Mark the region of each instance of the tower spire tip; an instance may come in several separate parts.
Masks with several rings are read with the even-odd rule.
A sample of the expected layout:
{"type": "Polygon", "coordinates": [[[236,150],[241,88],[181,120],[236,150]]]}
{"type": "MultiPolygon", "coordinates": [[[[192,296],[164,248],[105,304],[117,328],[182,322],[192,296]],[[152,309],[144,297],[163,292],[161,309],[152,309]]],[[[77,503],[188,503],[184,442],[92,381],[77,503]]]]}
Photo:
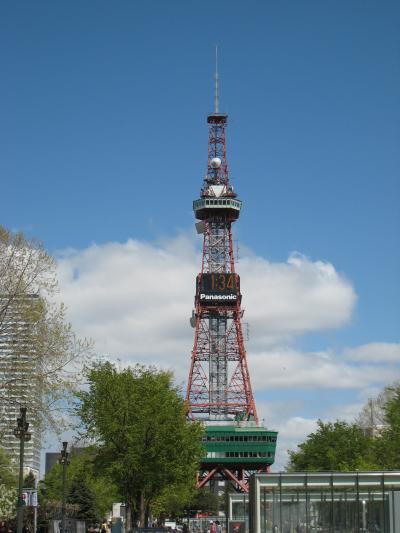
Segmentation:
{"type": "Polygon", "coordinates": [[[218,62],[218,45],[215,45],[215,85],[214,106],[214,113],[217,114],[219,113],[219,83],[218,62]]]}

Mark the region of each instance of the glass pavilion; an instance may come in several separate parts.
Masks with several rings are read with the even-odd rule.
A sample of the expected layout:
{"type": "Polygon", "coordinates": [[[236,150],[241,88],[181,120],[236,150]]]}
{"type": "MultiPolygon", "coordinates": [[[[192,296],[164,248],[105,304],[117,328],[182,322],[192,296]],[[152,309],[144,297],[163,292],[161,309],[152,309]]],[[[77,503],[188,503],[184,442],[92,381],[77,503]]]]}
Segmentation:
{"type": "Polygon", "coordinates": [[[369,472],[312,472],[256,474],[251,477],[249,497],[244,500],[242,495],[232,495],[229,504],[229,521],[243,520],[244,529],[254,533],[384,533],[400,533],[400,471],[371,471],[369,472]]]}

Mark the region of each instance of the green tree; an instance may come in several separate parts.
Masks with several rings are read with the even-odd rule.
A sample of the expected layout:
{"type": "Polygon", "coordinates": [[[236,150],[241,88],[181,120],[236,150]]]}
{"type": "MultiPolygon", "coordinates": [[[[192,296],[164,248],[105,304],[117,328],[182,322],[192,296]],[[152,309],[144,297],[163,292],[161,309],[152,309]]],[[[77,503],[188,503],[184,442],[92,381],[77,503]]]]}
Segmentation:
{"type": "Polygon", "coordinates": [[[75,476],[72,481],[70,487],[67,499],[67,502],[77,507],[76,518],[82,519],[93,523],[99,518],[96,513],[96,507],[95,496],[85,476],[81,474],[79,476],[75,476]]]}
{"type": "MultiPolygon", "coordinates": [[[[116,487],[109,478],[95,468],[96,448],[90,447],[77,456],[72,452],[71,461],[67,471],[67,481],[66,488],[68,511],[69,515],[91,521],[100,521],[111,508],[113,502],[119,501],[120,497],[116,487]]],[[[61,510],[62,490],[62,465],[56,464],[46,476],[42,484],[40,484],[39,497],[40,504],[43,508],[44,514],[46,514],[46,509],[51,513],[59,514],[61,510]]],[[[46,521],[46,515],[42,519],[46,521]]]]}
{"type": "MultiPolygon", "coordinates": [[[[13,233],[0,225],[0,336],[3,340],[0,356],[0,402],[5,408],[3,412],[7,414],[7,404],[15,401],[16,385],[21,393],[21,400],[25,396],[28,409],[28,420],[35,425],[36,432],[49,423],[58,428],[62,419],[60,412],[61,401],[75,389],[83,362],[90,354],[90,343],[78,339],[65,319],[65,309],[63,305],[55,303],[54,297],[57,291],[56,262],[47,252],[42,243],[33,239],[28,239],[21,233],[13,233]]],[[[6,433],[10,430],[4,417],[0,422],[0,426],[6,433]]]]}
{"type": "Polygon", "coordinates": [[[176,518],[184,515],[186,509],[190,508],[190,502],[193,500],[196,489],[194,485],[186,485],[179,484],[165,487],[161,493],[152,500],[151,507],[152,516],[157,517],[158,521],[162,523],[166,517],[172,518],[176,518]]]}
{"type": "Polygon", "coordinates": [[[383,428],[387,426],[388,423],[385,417],[385,409],[386,405],[393,397],[400,386],[400,382],[399,381],[385,387],[375,398],[369,398],[367,402],[363,407],[356,419],[356,424],[361,427],[364,431],[372,436],[378,436],[383,428]]]}
{"type": "MultiPolygon", "coordinates": [[[[214,516],[218,514],[220,502],[219,496],[211,492],[208,487],[200,489],[197,489],[194,485],[180,486],[176,486],[166,487],[162,493],[158,497],[153,500],[151,507],[152,514],[162,521],[165,517],[174,518],[186,516],[191,511],[199,511],[206,512],[214,516]]],[[[226,501],[223,498],[222,505],[223,507],[226,501]]]]}
{"type": "Polygon", "coordinates": [[[17,494],[16,488],[17,484],[17,477],[8,455],[0,447],[0,520],[5,520],[10,518],[15,512],[15,505],[17,494]]]}
{"type": "Polygon", "coordinates": [[[382,469],[400,469],[400,384],[390,389],[390,394],[382,409],[384,413],[383,418],[384,426],[377,436],[374,440],[374,446],[376,459],[382,469]]]}
{"type": "Polygon", "coordinates": [[[35,489],[36,487],[36,478],[34,474],[30,471],[25,477],[24,479],[23,486],[25,488],[35,489]]]}
{"type": "MultiPolygon", "coordinates": [[[[196,491],[193,498],[190,502],[190,510],[200,510],[214,516],[218,514],[220,503],[220,497],[216,494],[210,491],[211,490],[207,487],[196,491]]],[[[222,506],[225,502],[224,494],[222,497],[222,506]]],[[[231,487],[231,484],[226,484],[226,488],[231,487]]]]}
{"type": "Polygon", "coordinates": [[[10,458],[4,450],[0,448],[0,486],[13,487],[15,486],[17,477],[14,468],[11,463],[10,458]]]}
{"type": "Polygon", "coordinates": [[[99,451],[97,463],[113,480],[119,489],[134,519],[140,518],[141,525],[146,525],[150,507],[164,492],[168,487],[176,487],[194,486],[195,475],[202,452],[201,439],[202,429],[198,423],[190,423],[186,420],[184,402],[178,390],[173,386],[171,373],[141,366],[129,367],[120,371],[109,362],[97,364],[90,369],[87,374],[89,389],[78,395],[80,402],[77,408],[77,413],[82,421],[83,428],[87,435],[97,441],[99,451]]]}
{"type": "Polygon", "coordinates": [[[288,471],[344,471],[360,469],[372,469],[376,467],[373,457],[373,442],[357,425],[338,420],[333,423],[325,423],[319,420],[317,430],[309,435],[304,443],[298,444],[298,451],[289,451],[289,458],[288,471]]]}

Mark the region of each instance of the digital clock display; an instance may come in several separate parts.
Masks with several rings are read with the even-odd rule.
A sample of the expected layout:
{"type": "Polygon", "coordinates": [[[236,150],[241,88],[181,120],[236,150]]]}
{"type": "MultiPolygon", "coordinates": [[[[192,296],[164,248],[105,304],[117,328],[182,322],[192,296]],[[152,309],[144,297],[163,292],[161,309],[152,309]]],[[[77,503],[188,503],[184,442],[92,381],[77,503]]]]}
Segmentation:
{"type": "Polygon", "coordinates": [[[199,302],[205,305],[235,305],[239,297],[239,275],[232,273],[205,273],[198,276],[198,287],[197,294],[199,302]]]}
{"type": "Polygon", "coordinates": [[[231,273],[207,273],[201,275],[201,289],[203,292],[220,293],[236,293],[237,285],[236,279],[236,275],[231,273]]]}

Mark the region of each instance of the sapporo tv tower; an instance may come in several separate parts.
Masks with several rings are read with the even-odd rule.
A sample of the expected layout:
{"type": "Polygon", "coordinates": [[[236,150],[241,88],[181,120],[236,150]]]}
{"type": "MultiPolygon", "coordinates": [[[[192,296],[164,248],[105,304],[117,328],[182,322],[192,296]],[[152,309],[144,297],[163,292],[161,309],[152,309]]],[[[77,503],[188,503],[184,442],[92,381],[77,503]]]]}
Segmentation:
{"type": "Polygon", "coordinates": [[[243,336],[240,279],[236,271],[232,235],[232,223],[238,219],[242,204],[229,181],[226,147],[227,115],[219,112],[219,86],[218,71],[216,68],[214,113],[208,114],[208,167],[200,197],[192,203],[197,221],[197,232],[203,235],[203,245],[201,270],[196,279],[195,309],[191,321],[195,331],[186,398],[188,417],[194,420],[202,420],[205,426],[204,443],[205,452],[198,478],[198,488],[222,479],[231,481],[238,491],[248,492],[248,479],[250,472],[267,470],[274,461],[277,433],[260,426],[252,391],[243,336]]]}

